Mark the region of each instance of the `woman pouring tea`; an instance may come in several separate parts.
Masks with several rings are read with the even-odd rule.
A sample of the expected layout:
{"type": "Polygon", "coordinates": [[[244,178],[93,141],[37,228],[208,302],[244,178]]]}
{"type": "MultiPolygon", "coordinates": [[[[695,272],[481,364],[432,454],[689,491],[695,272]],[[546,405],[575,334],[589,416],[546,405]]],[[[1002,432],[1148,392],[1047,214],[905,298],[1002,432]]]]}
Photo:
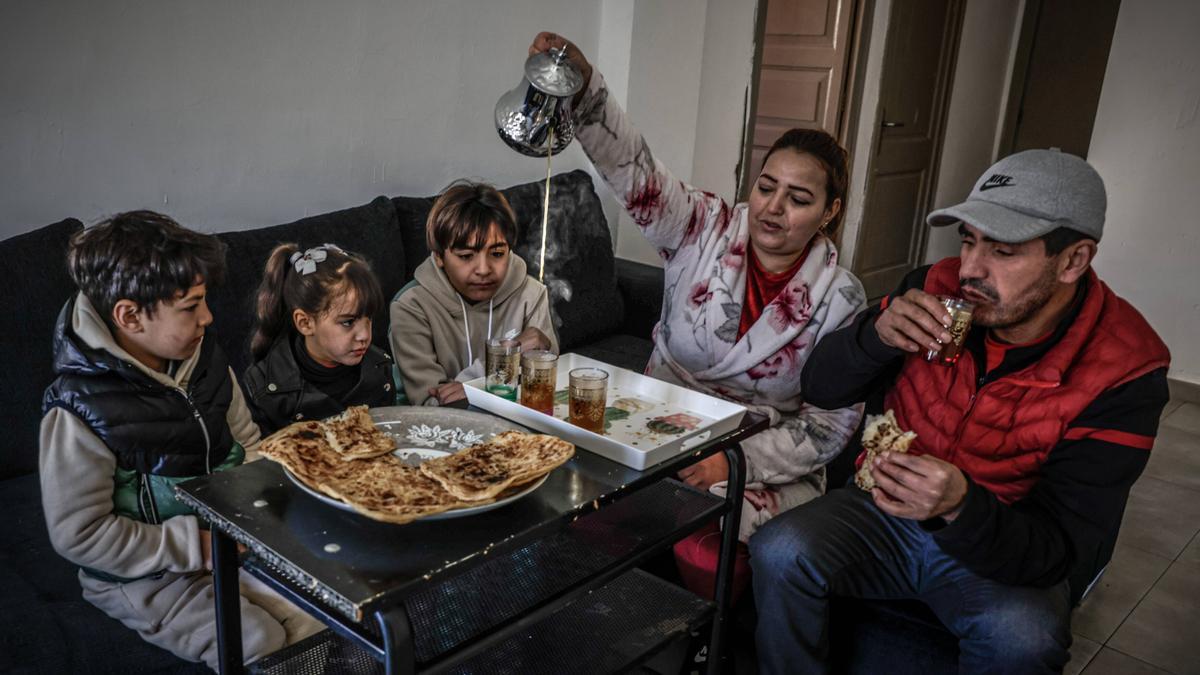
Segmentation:
{"type": "MultiPolygon", "coordinates": [[[[747,489],[739,529],[740,548],[735,570],[735,598],[748,582],[745,541],[771,517],[824,493],[824,467],[846,444],[861,419],[861,406],[829,411],[805,404],[799,374],[810,351],[822,336],[848,324],[866,303],[861,283],[837,263],[837,252],[831,238],[844,213],[847,181],[847,154],[827,132],[794,128],[778,138],[768,152],[746,203],[732,204],[680,181],[658,160],[578,48],[561,36],[543,31],[533,40],[530,55],[558,48],[584,74],[584,88],[576,95],[573,116],[576,138],[643,234],[659,251],[665,270],[663,313],[653,333],[654,348],[645,372],[656,378],[739,403],[770,418],[771,428],[742,442],[747,464],[747,489]]],[[[676,544],[676,557],[685,581],[696,593],[711,597],[720,538],[714,526],[676,544]]],[[[683,470],[679,477],[690,485],[724,495],[730,467],[719,453],[683,470]]]]}

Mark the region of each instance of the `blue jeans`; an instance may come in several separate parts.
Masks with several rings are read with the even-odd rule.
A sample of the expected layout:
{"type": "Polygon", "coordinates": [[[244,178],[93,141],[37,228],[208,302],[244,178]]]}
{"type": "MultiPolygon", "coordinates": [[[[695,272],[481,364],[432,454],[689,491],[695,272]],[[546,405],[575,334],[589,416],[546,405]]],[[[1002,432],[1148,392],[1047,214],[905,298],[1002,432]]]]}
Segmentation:
{"type": "Polygon", "coordinates": [[[921,599],[960,640],[959,670],[964,673],[1059,673],[1068,661],[1070,602],[1066,581],[1048,589],[1005,585],[976,575],[944,553],[916,521],[888,516],[875,506],[869,494],[849,486],[774,517],[753,536],[749,542],[753,589],[760,616],[756,636],[760,668],[763,673],[827,673],[829,596],[834,595],[873,599],[921,599]]]}

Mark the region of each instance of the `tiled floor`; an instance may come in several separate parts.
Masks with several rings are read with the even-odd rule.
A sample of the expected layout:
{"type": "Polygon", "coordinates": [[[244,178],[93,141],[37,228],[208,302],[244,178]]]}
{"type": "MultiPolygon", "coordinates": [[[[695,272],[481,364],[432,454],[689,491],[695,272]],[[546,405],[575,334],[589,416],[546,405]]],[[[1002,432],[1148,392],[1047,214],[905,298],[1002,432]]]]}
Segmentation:
{"type": "Polygon", "coordinates": [[[1072,624],[1075,640],[1066,673],[1092,675],[1171,673],[1200,675],[1200,404],[1173,401],[1164,411],[1164,418],[1147,468],[1133,488],[1112,562],[1096,587],[1075,612],[1072,624]]]}

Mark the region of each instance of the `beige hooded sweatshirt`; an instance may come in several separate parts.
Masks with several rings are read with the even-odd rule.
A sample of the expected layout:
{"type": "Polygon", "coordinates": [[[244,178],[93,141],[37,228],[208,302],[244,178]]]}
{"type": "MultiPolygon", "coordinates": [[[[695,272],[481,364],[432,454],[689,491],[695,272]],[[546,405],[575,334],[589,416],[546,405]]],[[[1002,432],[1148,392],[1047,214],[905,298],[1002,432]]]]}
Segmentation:
{"type": "Polygon", "coordinates": [[[399,369],[407,397],[412,405],[437,405],[437,400],[429,395],[429,388],[455,380],[464,381],[482,376],[486,341],[490,338],[516,334],[528,327],[538,328],[549,337],[551,351],[558,352],[558,342],[551,316],[547,287],[527,275],[526,263],[517,255],[511,254],[507,275],[491,300],[470,304],[454,289],[444,271],[436,265],[432,255],[415,270],[413,282],[404,288],[391,304],[389,337],[394,359],[399,369]]]}
{"type": "MultiPolygon", "coordinates": [[[[40,429],[39,473],[44,511],[51,543],[56,551],[70,562],[120,577],[137,578],[163,571],[164,575],[121,584],[96,579],[81,571],[79,576],[84,598],[153,643],[189,660],[202,661],[215,668],[217,656],[211,578],[205,571],[198,517],[191,515],[174,516],[159,524],[144,523],[115,514],[113,497],[116,457],[84,421],[65,409],[53,408],[43,417],[40,429]]],[[[247,663],[316,631],[322,626],[260,584],[248,583],[243,574],[242,601],[244,655],[247,663]]],[[[106,350],[167,386],[186,388],[201,350],[179,364],[172,376],[149,369],[116,344],[110,330],[83,293],[78,294],[71,328],[89,347],[106,350]]],[[[246,462],[258,459],[259,433],[235,378],[227,419],[233,439],[246,449],[246,462]]]]}

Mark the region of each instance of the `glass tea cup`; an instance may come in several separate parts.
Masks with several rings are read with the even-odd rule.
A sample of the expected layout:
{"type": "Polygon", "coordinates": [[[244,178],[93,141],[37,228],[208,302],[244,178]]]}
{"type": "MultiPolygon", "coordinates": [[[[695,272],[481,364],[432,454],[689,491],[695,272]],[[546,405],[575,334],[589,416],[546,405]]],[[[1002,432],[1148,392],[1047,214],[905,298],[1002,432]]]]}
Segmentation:
{"type": "Polygon", "coordinates": [[[951,317],[951,324],[947,329],[951,336],[951,340],[941,345],[939,349],[929,349],[925,356],[926,361],[932,362],[943,366],[953,366],[960,357],[967,334],[970,328],[974,308],[973,304],[960,298],[948,296],[938,296],[939,301],[944,305],[951,317]]]}
{"type": "Polygon", "coordinates": [[[573,369],[569,373],[569,422],[584,429],[600,434],[604,432],[604,417],[607,395],[608,373],[602,369],[586,367],[573,369]]]}
{"type": "Polygon", "coordinates": [[[520,404],[548,415],[553,415],[555,390],[557,377],[557,354],[544,350],[534,350],[521,354],[520,404]]]}
{"type": "Polygon", "coordinates": [[[486,349],[485,374],[486,372],[485,387],[488,392],[511,401],[516,401],[520,371],[519,366],[521,350],[519,341],[514,339],[494,338],[487,341],[486,349]]]}

